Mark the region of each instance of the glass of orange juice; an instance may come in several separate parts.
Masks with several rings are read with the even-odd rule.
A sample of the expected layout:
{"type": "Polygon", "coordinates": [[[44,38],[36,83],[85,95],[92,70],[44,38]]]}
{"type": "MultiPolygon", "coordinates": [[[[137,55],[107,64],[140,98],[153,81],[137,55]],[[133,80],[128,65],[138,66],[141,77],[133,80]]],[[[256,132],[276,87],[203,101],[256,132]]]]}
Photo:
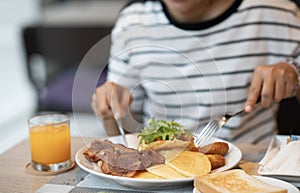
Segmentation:
{"type": "Polygon", "coordinates": [[[39,171],[58,171],[65,168],[70,166],[71,162],[70,133],[70,120],[67,115],[59,114],[46,115],[36,116],[28,120],[29,128],[30,147],[31,153],[31,164],[33,168],[39,171]]]}

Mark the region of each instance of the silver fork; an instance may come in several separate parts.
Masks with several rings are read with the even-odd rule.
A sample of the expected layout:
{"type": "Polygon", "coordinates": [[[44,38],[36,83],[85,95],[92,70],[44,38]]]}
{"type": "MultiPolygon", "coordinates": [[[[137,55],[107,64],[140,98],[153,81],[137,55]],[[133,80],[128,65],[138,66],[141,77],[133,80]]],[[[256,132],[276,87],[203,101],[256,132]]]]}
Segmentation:
{"type": "Polygon", "coordinates": [[[240,114],[244,112],[244,110],[242,110],[234,114],[227,114],[223,116],[216,118],[212,120],[202,129],[197,129],[196,132],[194,132],[195,139],[194,140],[195,145],[199,147],[200,146],[201,146],[206,143],[204,142],[210,141],[210,140],[215,133],[231,118],[240,114]]]}
{"type": "MultiPolygon", "coordinates": [[[[203,145],[207,142],[210,141],[214,134],[231,118],[239,115],[244,112],[246,111],[244,109],[234,114],[226,114],[223,116],[216,118],[212,120],[202,129],[197,129],[194,133],[195,138],[194,140],[194,144],[199,147],[203,145]]],[[[256,104],[260,102],[261,101],[261,97],[258,97],[256,104]]]]}

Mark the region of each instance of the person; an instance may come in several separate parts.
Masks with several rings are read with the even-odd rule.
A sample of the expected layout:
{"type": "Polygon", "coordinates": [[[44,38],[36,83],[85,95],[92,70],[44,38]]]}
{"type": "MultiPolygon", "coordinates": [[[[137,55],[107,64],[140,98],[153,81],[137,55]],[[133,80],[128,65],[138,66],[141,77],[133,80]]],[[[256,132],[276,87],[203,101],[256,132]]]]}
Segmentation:
{"type": "MultiPolygon", "coordinates": [[[[287,59],[291,57],[300,42],[300,24],[298,7],[292,2],[287,0],[279,0],[275,1],[265,0],[256,1],[247,0],[145,0],[131,2],[122,10],[111,34],[111,55],[109,65],[108,79],[106,83],[96,89],[92,104],[95,112],[103,121],[108,135],[115,135],[119,134],[115,119],[121,119],[126,129],[131,132],[136,132],[152,117],[163,119],[173,119],[192,129],[204,127],[215,116],[238,111],[244,109],[246,113],[231,119],[224,125],[220,131],[219,137],[237,144],[261,145],[265,148],[276,127],[276,109],[279,101],[292,95],[296,90],[298,72],[297,66],[293,66],[287,59]],[[259,97],[261,101],[256,104],[259,97]]],[[[299,59],[293,58],[293,65],[299,59]]]]}

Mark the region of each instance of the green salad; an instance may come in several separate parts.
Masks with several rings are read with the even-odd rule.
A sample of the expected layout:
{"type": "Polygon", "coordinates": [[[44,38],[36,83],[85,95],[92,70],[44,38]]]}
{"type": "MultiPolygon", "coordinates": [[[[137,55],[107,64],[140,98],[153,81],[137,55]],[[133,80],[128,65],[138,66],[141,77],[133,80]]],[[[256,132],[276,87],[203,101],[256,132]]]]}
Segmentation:
{"type": "Polygon", "coordinates": [[[159,140],[172,140],[175,138],[179,139],[182,135],[186,135],[190,136],[192,135],[190,131],[185,127],[178,123],[172,120],[171,121],[161,120],[156,120],[155,118],[151,118],[149,121],[149,126],[142,129],[138,135],[140,138],[140,143],[144,140],[146,144],[159,140]]]}

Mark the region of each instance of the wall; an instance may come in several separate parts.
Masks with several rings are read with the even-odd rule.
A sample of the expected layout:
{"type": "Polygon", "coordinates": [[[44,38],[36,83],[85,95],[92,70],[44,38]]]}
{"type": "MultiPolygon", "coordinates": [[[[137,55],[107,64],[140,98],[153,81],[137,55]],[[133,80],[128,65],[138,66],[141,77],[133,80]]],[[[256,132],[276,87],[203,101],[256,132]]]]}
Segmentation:
{"type": "MultiPolygon", "coordinates": [[[[94,24],[98,23],[111,25],[117,17],[119,10],[123,7],[126,2],[125,0],[71,1],[64,1],[60,4],[54,4],[42,9],[41,0],[4,0],[0,2],[0,56],[1,60],[0,65],[0,87],[1,91],[0,98],[0,154],[8,149],[28,136],[27,122],[28,118],[35,114],[36,104],[36,98],[34,90],[28,80],[25,65],[23,53],[24,51],[21,36],[21,30],[23,26],[36,22],[42,22],[46,24],[72,25],[75,24],[79,25],[94,24]]],[[[88,124],[92,116],[82,115],[82,122],[88,124]]],[[[86,135],[94,135],[92,132],[86,135]]],[[[99,132],[97,129],[95,132],[99,132]]]]}
{"type": "Polygon", "coordinates": [[[33,90],[28,81],[26,74],[25,66],[23,64],[23,53],[20,32],[21,34],[21,26],[33,21],[38,17],[38,4],[37,0],[11,0],[7,1],[0,1],[0,51],[1,49],[0,56],[1,61],[0,64],[0,90],[1,88],[0,103],[0,153],[4,151],[27,136],[27,128],[25,127],[27,119],[33,113],[35,106],[35,96],[33,90]]]}

